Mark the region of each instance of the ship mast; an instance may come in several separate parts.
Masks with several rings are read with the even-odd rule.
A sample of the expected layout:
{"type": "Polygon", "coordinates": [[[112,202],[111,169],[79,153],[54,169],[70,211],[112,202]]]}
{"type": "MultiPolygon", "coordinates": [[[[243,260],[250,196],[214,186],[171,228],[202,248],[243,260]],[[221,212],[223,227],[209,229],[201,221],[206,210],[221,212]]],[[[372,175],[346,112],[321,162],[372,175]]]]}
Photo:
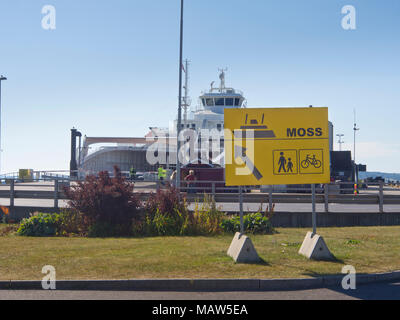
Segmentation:
{"type": "Polygon", "coordinates": [[[220,87],[219,91],[221,94],[226,87],[225,86],[225,71],[227,71],[227,68],[223,69],[219,69],[220,73],[220,77],[219,75],[220,81],[220,87]]]}
{"type": "Polygon", "coordinates": [[[188,86],[189,76],[189,72],[188,68],[189,66],[189,62],[186,58],[185,63],[185,65],[184,69],[185,73],[185,77],[184,94],[182,106],[184,111],[184,128],[188,127],[187,126],[187,119],[188,109],[191,103],[188,96],[189,90],[188,86]]]}

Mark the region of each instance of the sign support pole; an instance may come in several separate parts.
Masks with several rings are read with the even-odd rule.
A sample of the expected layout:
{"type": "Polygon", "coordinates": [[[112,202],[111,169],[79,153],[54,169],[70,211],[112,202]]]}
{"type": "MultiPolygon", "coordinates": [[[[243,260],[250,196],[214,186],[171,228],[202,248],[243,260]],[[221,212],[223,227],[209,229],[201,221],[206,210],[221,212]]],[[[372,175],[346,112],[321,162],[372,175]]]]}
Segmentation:
{"type": "Polygon", "coordinates": [[[312,220],[313,232],[313,236],[316,235],[317,222],[316,221],[317,217],[316,216],[316,199],[315,184],[313,184],[311,185],[312,189],[312,220]]]}
{"type": "Polygon", "coordinates": [[[244,233],[243,216],[243,193],[242,186],[239,186],[239,198],[240,216],[240,234],[243,235],[244,233]]]}
{"type": "Polygon", "coordinates": [[[256,263],[260,262],[260,258],[249,237],[244,234],[243,211],[243,186],[238,186],[239,190],[240,221],[240,232],[236,232],[235,235],[227,252],[228,256],[231,256],[235,262],[240,263],[256,263]]]}
{"type": "Polygon", "coordinates": [[[335,260],[334,256],[330,252],[324,240],[321,236],[316,233],[317,224],[316,207],[316,191],[315,184],[311,184],[312,194],[312,224],[313,230],[312,232],[308,232],[300,248],[299,253],[305,256],[309,259],[320,260],[335,260]]]}

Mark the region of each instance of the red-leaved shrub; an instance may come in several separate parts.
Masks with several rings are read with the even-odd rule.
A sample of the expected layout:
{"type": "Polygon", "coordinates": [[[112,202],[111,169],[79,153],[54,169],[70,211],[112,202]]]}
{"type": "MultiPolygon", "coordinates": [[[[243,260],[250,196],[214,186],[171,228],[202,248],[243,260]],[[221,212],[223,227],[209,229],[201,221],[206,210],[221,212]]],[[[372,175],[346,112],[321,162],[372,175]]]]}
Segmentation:
{"type": "Polygon", "coordinates": [[[110,177],[108,172],[100,172],[97,176],[91,175],[86,177],[84,181],[65,189],[65,192],[69,200],[68,205],[73,209],[82,213],[85,222],[88,226],[94,223],[104,223],[112,225],[121,225],[126,224],[130,226],[133,219],[140,219],[140,202],[133,191],[134,185],[128,182],[122,177],[120,169],[114,166],[114,177],[110,177]]]}
{"type": "Polygon", "coordinates": [[[150,194],[148,200],[144,205],[144,211],[148,214],[154,215],[157,211],[161,214],[166,215],[174,215],[176,211],[183,212],[187,210],[185,203],[185,199],[183,197],[179,197],[179,193],[176,188],[169,187],[164,190],[159,190],[155,193],[150,194]]]}

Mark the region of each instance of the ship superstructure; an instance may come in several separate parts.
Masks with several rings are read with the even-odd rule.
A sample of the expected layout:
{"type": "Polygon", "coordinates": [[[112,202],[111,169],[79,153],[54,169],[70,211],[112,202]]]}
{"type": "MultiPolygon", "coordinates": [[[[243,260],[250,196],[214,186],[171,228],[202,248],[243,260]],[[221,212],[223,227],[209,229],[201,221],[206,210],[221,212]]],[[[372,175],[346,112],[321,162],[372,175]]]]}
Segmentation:
{"type": "MultiPolygon", "coordinates": [[[[218,131],[222,131],[224,126],[224,109],[229,108],[241,108],[246,106],[246,100],[242,92],[233,88],[226,87],[225,82],[226,70],[220,68],[220,83],[219,87],[214,87],[214,82],[212,82],[208,91],[202,92],[199,98],[199,105],[193,113],[193,116],[182,123],[182,129],[192,129],[198,131],[202,129],[217,129],[218,131]]],[[[175,128],[177,124],[175,121],[175,128]]]]}

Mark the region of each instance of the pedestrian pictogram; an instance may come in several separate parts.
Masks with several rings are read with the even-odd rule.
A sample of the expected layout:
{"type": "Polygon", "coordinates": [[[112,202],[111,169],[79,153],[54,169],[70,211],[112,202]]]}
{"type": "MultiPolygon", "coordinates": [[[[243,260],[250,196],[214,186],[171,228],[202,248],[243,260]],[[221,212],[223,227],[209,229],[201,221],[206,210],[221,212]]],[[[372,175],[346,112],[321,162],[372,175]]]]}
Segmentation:
{"type": "Polygon", "coordinates": [[[285,175],[298,174],[297,155],[297,150],[274,150],[273,152],[274,170],[274,174],[277,175],[285,175]]]}
{"type": "Polygon", "coordinates": [[[278,172],[281,173],[281,171],[286,172],[285,165],[286,167],[286,158],[284,156],[284,152],[282,152],[280,153],[279,164],[279,168],[278,172]]]}

